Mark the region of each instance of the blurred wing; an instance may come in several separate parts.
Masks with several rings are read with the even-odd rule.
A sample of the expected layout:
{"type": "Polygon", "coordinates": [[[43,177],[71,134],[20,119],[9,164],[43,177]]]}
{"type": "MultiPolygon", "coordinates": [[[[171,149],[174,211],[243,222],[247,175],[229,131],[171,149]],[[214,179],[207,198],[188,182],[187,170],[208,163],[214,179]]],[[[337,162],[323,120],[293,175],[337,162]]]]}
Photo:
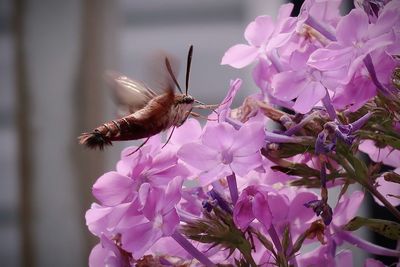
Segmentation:
{"type": "Polygon", "coordinates": [[[116,102],[120,107],[123,111],[123,113],[133,113],[138,110],[143,108],[153,98],[157,96],[157,95],[153,90],[146,86],[143,82],[132,80],[125,76],[115,72],[106,72],[106,78],[107,82],[111,85],[112,91],[116,102]]]}
{"type": "Polygon", "coordinates": [[[166,51],[158,50],[159,51],[154,51],[149,54],[144,61],[143,65],[144,73],[144,79],[149,86],[157,93],[163,93],[168,88],[175,89],[175,83],[169,73],[166,66],[165,60],[167,57],[170,63],[171,69],[177,79],[179,75],[179,60],[174,56],[166,51]]]}

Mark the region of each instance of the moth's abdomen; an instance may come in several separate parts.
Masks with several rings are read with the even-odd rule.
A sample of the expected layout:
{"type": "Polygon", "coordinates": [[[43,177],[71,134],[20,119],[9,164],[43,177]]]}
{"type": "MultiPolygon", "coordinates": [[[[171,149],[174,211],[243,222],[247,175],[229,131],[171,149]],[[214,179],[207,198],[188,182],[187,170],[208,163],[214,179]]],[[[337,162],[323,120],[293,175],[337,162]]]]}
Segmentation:
{"type": "Polygon", "coordinates": [[[84,133],[77,139],[79,139],[79,143],[85,145],[90,148],[93,149],[98,148],[101,150],[107,145],[112,145],[111,141],[105,135],[100,132],[95,130],[96,131],[94,131],[90,133],[84,133]]]}
{"type": "Polygon", "coordinates": [[[78,138],[80,143],[89,147],[102,149],[107,145],[112,145],[112,141],[136,140],[150,137],[167,129],[173,125],[173,119],[171,116],[171,110],[173,103],[174,95],[172,91],[170,91],[165,94],[152,99],[144,108],[139,110],[132,114],[117,120],[107,122],[88,133],[84,133],[78,138]]]}
{"type": "Polygon", "coordinates": [[[123,118],[105,123],[89,133],[83,133],[79,138],[79,143],[87,146],[90,148],[97,148],[102,149],[108,145],[112,145],[112,141],[117,141],[136,140],[153,136],[168,128],[170,123],[166,116],[153,120],[151,118],[143,119],[132,114],[123,118]]]}

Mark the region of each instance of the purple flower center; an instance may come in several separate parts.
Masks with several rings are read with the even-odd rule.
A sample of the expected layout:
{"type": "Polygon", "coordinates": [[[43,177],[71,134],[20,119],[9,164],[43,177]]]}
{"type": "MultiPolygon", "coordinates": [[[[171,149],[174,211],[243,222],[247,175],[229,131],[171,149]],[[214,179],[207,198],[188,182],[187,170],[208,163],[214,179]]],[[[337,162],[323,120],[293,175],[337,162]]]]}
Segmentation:
{"type": "Polygon", "coordinates": [[[233,156],[231,152],[227,151],[222,151],[221,154],[221,161],[222,163],[227,165],[231,163],[232,163],[233,160],[233,156]]]}
{"type": "Polygon", "coordinates": [[[310,71],[310,76],[312,80],[312,81],[319,82],[322,80],[322,75],[320,71],[315,69],[314,69],[310,71]]]}
{"type": "Polygon", "coordinates": [[[163,224],[163,218],[161,214],[158,214],[154,219],[154,227],[157,228],[161,228],[161,227],[163,224]]]}

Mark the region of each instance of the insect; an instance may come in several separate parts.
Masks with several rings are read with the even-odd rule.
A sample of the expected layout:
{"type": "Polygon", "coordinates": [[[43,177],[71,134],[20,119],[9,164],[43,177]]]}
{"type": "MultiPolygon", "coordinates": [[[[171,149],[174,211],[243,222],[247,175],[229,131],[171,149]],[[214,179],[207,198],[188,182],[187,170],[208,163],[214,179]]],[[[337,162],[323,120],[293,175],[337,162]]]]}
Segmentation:
{"type": "Polygon", "coordinates": [[[180,126],[185,122],[189,115],[200,116],[196,113],[192,112],[192,108],[211,108],[212,104],[208,106],[188,95],[190,69],[193,52],[193,46],[190,46],[187,59],[186,80],[185,94],[183,92],[174,74],[168,57],[165,57],[165,66],[171,78],[162,94],[156,94],[153,90],[142,83],[128,78],[126,76],[114,75],[112,77],[118,86],[124,89],[125,99],[120,99],[128,105],[130,114],[121,118],[104,123],[89,133],[83,133],[79,138],[79,143],[85,145],[90,148],[98,148],[102,150],[104,146],[111,145],[113,141],[135,140],[146,138],[145,142],[140,145],[137,150],[145,144],[151,136],[173,127],[167,142],[169,141],[175,128],[180,126]],[[174,86],[176,86],[180,93],[175,93],[174,86]],[[195,103],[201,104],[195,107],[195,103]]]}

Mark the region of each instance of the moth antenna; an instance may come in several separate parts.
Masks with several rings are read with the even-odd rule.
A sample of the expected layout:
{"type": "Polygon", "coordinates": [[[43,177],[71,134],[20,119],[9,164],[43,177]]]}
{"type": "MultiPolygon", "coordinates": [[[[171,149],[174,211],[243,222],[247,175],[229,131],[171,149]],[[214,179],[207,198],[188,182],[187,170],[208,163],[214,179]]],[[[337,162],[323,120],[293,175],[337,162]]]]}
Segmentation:
{"type": "Polygon", "coordinates": [[[182,90],[173,72],[168,58],[166,56],[165,61],[165,63],[169,74],[177,87],[179,91],[183,94],[182,90]]]}
{"type": "Polygon", "coordinates": [[[189,49],[187,60],[186,78],[186,86],[185,90],[186,88],[185,94],[188,95],[189,80],[190,74],[191,64],[193,52],[193,45],[191,45],[189,49]]]}

